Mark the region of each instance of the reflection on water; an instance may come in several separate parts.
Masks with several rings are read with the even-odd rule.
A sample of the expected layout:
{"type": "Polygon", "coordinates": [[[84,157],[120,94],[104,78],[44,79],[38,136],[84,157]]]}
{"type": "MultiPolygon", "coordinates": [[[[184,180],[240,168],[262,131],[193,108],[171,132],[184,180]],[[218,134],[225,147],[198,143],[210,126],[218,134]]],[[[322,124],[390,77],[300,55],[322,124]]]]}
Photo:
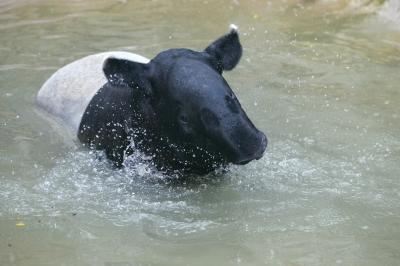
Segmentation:
{"type": "Polygon", "coordinates": [[[400,191],[399,176],[400,146],[399,67],[400,59],[399,3],[395,0],[382,1],[237,1],[52,1],[0,1],[0,209],[0,265],[344,265],[397,265],[400,260],[400,191]],[[270,145],[264,158],[245,166],[232,166],[227,170],[201,178],[176,181],[154,171],[139,158],[133,158],[128,169],[114,170],[104,161],[102,154],[85,151],[60,126],[50,122],[35,107],[34,98],[42,83],[59,67],[85,55],[108,50],[125,50],[152,57],[160,51],[173,47],[204,49],[209,42],[226,31],[230,23],[238,23],[245,54],[237,69],[225,74],[249,116],[269,136],[270,145]]]}

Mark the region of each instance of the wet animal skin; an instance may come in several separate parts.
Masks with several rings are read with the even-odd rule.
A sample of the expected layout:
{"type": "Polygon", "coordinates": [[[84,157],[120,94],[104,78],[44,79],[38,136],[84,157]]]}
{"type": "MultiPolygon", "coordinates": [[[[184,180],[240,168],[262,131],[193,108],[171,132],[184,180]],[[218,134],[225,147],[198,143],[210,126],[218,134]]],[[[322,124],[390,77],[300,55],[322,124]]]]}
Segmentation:
{"type": "Polygon", "coordinates": [[[121,52],[112,52],[93,55],[76,61],[59,70],[44,84],[37,97],[39,105],[62,120],[74,131],[81,142],[88,147],[104,151],[108,158],[117,166],[122,166],[125,158],[136,149],[151,157],[154,164],[159,170],[187,174],[205,174],[229,163],[244,164],[262,157],[267,145],[267,137],[254,126],[242,108],[234,93],[222,75],[223,71],[232,70],[238,63],[242,55],[242,50],[236,26],[231,26],[229,33],[217,39],[203,51],[195,51],[188,49],[172,49],[161,52],[152,60],[133,54],[121,52]]]}

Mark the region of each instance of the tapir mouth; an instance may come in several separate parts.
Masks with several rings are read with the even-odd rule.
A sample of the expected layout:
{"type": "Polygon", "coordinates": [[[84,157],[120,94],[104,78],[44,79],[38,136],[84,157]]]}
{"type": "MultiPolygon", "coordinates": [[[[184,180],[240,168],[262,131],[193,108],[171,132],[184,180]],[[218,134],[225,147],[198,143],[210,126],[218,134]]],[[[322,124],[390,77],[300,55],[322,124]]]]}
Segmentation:
{"type": "Polygon", "coordinates": [[[267,147],[268,143],[268,141],[266,137],[263,133],[261,133],[262,135],[260,143],[254,153],[247,155],[243,155],[238,157],[233,160],[232,159],[232,163],[239,165],[244,165],[254,160],[258,160],[262,158],[267,147]]]}

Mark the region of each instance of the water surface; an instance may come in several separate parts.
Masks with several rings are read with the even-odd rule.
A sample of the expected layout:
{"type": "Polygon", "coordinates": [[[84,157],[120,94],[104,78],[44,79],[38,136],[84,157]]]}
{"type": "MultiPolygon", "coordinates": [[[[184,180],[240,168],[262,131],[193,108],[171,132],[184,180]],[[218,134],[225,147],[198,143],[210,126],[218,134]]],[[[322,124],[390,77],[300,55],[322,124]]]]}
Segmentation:
{"type": "Polygon", "coordinates": [[[65,1],[34,0],[30,1],[1,1],[0,9],[0,265],[337,265],[398,265],[400,261],[400,90],[400,4],[395,0],[380,4],[376,1],[183,1],[65,1]],[[264,158],[244,166],[232,166],[225,172],[183,182],[170,182],[134,157],[128,169],[114,171],[98,155],[85,150],[59,126],[47,120],[36,108],[34,98],[41,85],[59,67],[86,55],[109,50],[124,50],[150,57],[167,48],[184,47],[201,50],[217,37],[225,33],[230,22],[238,25],[245,54],[238,67],[225,75],[252,121],[269,136],[269,146],[264,158]]]}

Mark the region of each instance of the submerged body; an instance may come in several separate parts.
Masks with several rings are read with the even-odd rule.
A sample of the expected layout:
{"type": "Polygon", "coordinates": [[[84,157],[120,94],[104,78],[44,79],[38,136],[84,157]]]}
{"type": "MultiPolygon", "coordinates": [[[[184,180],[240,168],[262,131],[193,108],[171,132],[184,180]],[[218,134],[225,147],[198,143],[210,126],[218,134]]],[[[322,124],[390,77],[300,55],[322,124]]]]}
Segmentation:
{"type": "Polygon", "coordinates": [[[65,123],[77,136],[82,143],[92,148],[104,150],[108,158],[118,166],[122,165],[125,157],[132,152],[132,141],[135,148],[150,156],[158,169],[168,171],[178,171],[184,173],[205,174],[222,165],[229,163],[244,164],[261,157],[267,145],[267,140],[264,134],[256,129],[243,110],[233,92],[222,76],[223,70],[231,70],[239,62],[242,52],[236,29],[234,27],[230,33],[218,39],[202,52],[198,52],[187,49],[173,49],[162,52],[151,61],[139,55],[123,52],[111,52],[92,55],[74,62],[60,69],[46,82],[38,93],[37,100],[40,106],[65,123]]]}

